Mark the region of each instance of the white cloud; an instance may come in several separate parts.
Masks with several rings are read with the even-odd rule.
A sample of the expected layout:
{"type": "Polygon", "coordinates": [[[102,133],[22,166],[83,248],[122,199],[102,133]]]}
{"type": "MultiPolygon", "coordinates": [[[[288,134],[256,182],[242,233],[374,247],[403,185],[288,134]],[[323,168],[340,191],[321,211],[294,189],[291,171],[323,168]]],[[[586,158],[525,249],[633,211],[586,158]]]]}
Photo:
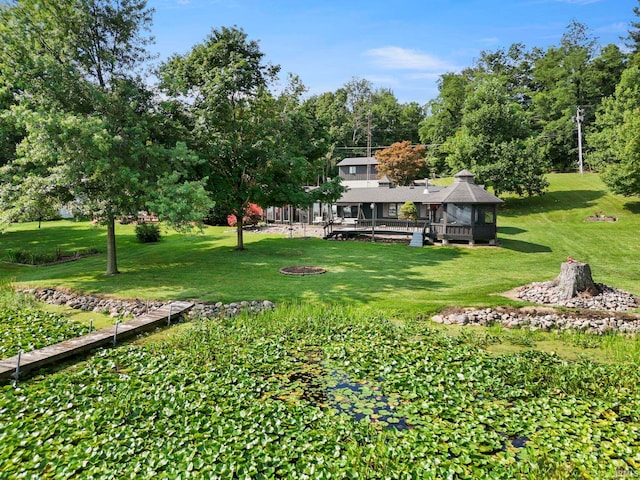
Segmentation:
{"type": "Polygon", "coordinates": [[[437,80],[441,77],[442,73],[430,72],[425,72],[423,73],[414,73],[407,75],[407,78],[413,80],[437,80]]]}
{"type": "Polygon", "coordinates": [[[379,48],[371,49],[365,52],[365,55],[373,57],[374,63],[383,68],[393,70],[441,71],[446,71],[455,69],[455,67],[440,59],[429,54],[394,46],[388,46],[379,48]]]}
{"type": "Polygon", "coordinates": [[[600,33],[623,33],[627,31],[628,25],[623,22],[619,22],[612,24],[603,26],[596,29],[595,28],[595,32],[600,33]]]}

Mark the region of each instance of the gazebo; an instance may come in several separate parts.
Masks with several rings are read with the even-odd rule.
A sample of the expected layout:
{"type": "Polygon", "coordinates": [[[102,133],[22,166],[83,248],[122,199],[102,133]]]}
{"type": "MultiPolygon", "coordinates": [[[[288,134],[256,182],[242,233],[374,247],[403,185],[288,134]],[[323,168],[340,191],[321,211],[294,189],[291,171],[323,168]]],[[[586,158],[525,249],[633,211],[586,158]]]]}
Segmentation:
{"type": "Polygon", "coordinates": [[[428,195],[425,201],[431,205],[429,226],[426,235],[433,241],[437,240],[446,245],[450,241],[468,241],[470,245],[479,242],[487,242],[492,245],[497,244],[497,206],[504,202],[486,190],[481,186],[474,183],[472,173],[463,169],[454,176],[454,183],[448,187],[428,195]]]}

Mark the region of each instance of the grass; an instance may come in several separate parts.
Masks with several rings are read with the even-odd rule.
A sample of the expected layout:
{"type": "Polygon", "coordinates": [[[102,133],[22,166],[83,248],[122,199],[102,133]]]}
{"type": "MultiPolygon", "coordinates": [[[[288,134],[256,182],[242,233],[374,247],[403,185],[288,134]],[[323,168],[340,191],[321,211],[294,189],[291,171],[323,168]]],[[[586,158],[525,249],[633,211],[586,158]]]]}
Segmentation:
{"type": "Polygon", "coordinates": [[[115,324],[116,319],[106,314],[89,311],[83,311],[63,305],[41,304],[42,309],[48,312],[59,314],[64,316],[71,321],[73,321],[85,325],[93,325],[93,330],[100,330],[106,328],[111,327],[115,324]]]}
{"type": "Polygon", "coordinates": [[[640,364],[640,337],[632,335],[623,335],[609,334],[601,336],[591,334],[575,332],[548,332],[517,329],[509,330],[501,326],[483,327],[474,327],[455,325],[438,325],[432,327],[436,330],[460,339],[467,344],[476,346],[496,355],[513,354],[535,350],[553,354],[565,360],[572,361],[587,360],[600,363],[613,364],[640,364]]]}
{"type": "MultiPolygon", "coordinates": [[[[208,227],[202,234],[183,235],[167,230],[158,244],[140,244],[136,240],[133,226],[125,225],[117,227],[120,276],[105,276],[105,253],[65,264],[34,268],[2,264],[0,274],[20,284],[62,287],[86,292],[147,299],[190,299],[227,302],[265,298],[277,302],[295,302],[350,305],[400,315],[428,314],[447,306],[486,306],[515,304],[498,294],[527,283],[552,279],[558,274],[561,262],[569,256],[590,263],[595,281],[605,283],[640,295],[640,262],[635,261],[640,251],[637,235],[640,225],[640,202],[609,194],[597,175],[556,174],[550,176],[551,188],[546,195],[530,199],[508,198],[498,218],[501,248],[460,246],[409,248],[405,245],[358,242],[336,242],[317,239],[285,238],[281,235],[247,233],[245,239],[247,251],[235,252],[235,234],[230,228],[208,227]],[[280,275],[277,270],[288,265],[316,265],[328,269],[324,275],[297,277],[280,275]],[[596,211],[618,217],[619,221],[612,223],[591,223],[583,221],[596,211]]],[[[38,230],[35,223],[14,225],[0,239],[0,258],[8,248],[28,248],[74,250],[102,245],[106,241],[104,230],[85,223],[60,221],[47,223],[38,230]]]]}

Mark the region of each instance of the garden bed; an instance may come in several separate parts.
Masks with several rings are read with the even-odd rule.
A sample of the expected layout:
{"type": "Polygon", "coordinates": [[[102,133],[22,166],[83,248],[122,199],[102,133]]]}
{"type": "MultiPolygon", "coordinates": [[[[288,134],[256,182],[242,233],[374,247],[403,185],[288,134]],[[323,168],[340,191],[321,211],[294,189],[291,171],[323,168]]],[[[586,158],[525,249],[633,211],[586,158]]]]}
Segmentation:
{"type": "Polygon", "coordinates": [[[8,251],[3,261],[4,263],[23,266],[47,266],[70,262],[101,253],[99,250],[92,248],[81,251],[77,251],[73,253],[62,253],[59,249],[54,252],[45,252],[31,251],[20,249],[8,251]]]}

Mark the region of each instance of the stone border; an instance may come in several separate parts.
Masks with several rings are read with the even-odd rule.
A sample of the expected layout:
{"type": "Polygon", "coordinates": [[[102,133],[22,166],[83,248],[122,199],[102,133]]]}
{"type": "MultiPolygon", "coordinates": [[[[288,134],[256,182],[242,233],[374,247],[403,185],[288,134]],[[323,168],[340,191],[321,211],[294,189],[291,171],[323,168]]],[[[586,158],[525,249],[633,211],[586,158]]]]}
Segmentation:
{"type": "MultiPolygon", "coordinates": [[[[36,287],[38,288],[19,288],[18,291],[32,295],[41,302],[57,305],[64,305],[79,310],[107,314],[112,317],[125,316],[125,317],[142,315],[156,309],[169,305],[170,302],[156,301],[146,301],[139,299],[115,299],[102,296],[73,293],[51,288],[36,287]]],[[[232,317],[244,311],[256,312],[271,311],[275,309],[275,304],[269,300],[239,301],[227,304],[220,302],[215,303],[197,302],[187,315],[191,318],[209,318],[232,317]]]]}
{"type": "Polygon", "coordinates": [[[603,334],[616,332],[634,334],[640,333],[640,315],[626,315],[618,313],[606,312],[559,312],[547,307],[524,307],[519,309],[498,307],[481,309],[474,308],[458,309],[453,309],[432,317],[431,320],[437,323],[449,325],[488,326],[499,324],[506,328],[513,328],[548,331],[571,331],[603,335],[603,334]]]}
{"type": "Polygon", "coordinates": [[[569,299],[563,298],[563,294],[558,287],[556,281],[549,281],[547,282],[537,282],[519,287],[515,291],[515,298],[533,303],[551,306],[555,306],[603,311],[611,311],[620,312],[638,308],[640,303],[636,297],[630,293],[601,283],[595,283],[597,294],[591,295],[585,292],[569,299]]]}

